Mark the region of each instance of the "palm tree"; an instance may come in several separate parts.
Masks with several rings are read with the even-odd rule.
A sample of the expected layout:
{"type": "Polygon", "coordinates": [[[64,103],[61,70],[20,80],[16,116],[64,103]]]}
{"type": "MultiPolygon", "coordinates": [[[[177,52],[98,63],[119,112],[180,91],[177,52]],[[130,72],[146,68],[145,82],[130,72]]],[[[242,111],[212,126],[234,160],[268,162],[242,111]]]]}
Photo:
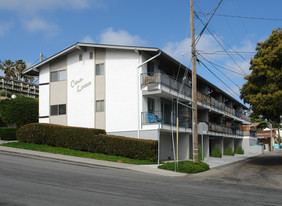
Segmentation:
{"type": "Polygon", "coordinates": [[[5,61],[1,63],[2,67],[3,72],[4,70],[5,77],[11,79],[12,76],[14,79],[15,75],[15,64],[10,60],[5,60],[5,61]]]}
{"type": "Polygon", "coordinates": [[[21,80],[24,76],[23,72],[26,68],[27,67],[25,62],[22,60],[17,60],[15,64],[15,70],[16,78],[19,80],[21,80]]]}

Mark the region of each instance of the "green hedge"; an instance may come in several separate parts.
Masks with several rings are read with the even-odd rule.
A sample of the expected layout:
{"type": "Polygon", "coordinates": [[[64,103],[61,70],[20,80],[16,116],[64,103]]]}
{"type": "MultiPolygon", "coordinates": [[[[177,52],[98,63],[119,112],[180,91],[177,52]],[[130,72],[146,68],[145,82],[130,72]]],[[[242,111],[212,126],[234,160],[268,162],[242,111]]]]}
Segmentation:
{"type": "Polygon", "coordinates": [[[114,155],[126,157],[133,159],[145,160],[149,160],[156,161],[158,152],[158,142],[151,140],[142,140],[117,136],[110,135],[106,135],[105,130],[85,128],[63,126],[50,124],[45,124],[33,123],[24,126],[17,130],[17,139],[21,142],[40,144],[46,144],[52,146],[67,148],[77,150],[90,152],[97,153],[101,153],[110,155],[114,155]]]}
{"type": "Polygon", "coordinates": [[[0,129],[0,139],[3,140],[17,140],[16,135],[17,128],[16,130],[16,128],[12,128],[2,127],[0,129]]]}
{"type": "Polygon", "coordinates": [[[222,157],[222,153],[220,148],[219,145],[214,145],[216,146],[212,149],[211,153],[211,157],[221,158],[222,157]]]}
{"type": "Polygon", "coordinates": [[[224,155],[230,156],[234,156],[234,152],[231,146],[230,146],[224,150],[224,155]]]}
{"type": "Polygon", "coordinates": [[[244,154],[244,151],[242,147],[240,146],[238,146],[235,151],[234,153],[237,154],[244,154]]]}

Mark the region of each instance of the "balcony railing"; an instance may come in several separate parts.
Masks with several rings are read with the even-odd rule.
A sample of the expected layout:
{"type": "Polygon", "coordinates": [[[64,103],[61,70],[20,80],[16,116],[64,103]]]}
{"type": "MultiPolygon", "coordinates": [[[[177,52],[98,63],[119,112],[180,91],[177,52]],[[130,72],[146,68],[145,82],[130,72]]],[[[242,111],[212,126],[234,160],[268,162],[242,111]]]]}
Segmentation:
{"type": "MultiPolygon", "coordinates": [[[[149,90],[151,90],[149,88],[158,88],[159,85],[167,87],[169,91],[173,91],[188,97],[191,97],[192,91],[191,87],[185,83],[182,87],[182,83],[177,80],[174,78],[166,74],[162,73],[144,73],[142,74],[141,75],[141,85],[144,86],[148,86],[148,91],[149,90]]],[[[207,105],[224,112],[226,114],[231,116],[235,116],[250,122],[250,118],[247,115],[243,114],[241,110],[235,110],[234,108],[228,107],[225,103],[218,101],[214,98],[200,92],[197,92],[197,96],[198,102],[200,102],[203,104],[207,105]]]]}
{"type": "Polygon", "coordinates": [[[224,125],[220,125],[212,123],[209,123],[209,125],[208,130],[214,132],[229,134],[230,135],[243,136],[243,134],[242,130],[236,128],[230,127],[228,127],[224,125]]]}
{"type": "Polygon", "coordinates": [[[186,84],[185,83],[182,87],[182,83],[178,81],[174,78],[166,74],[162,73],[145,73],[141,74],[141,85],[144,86],[148,86],[152,85],[157,84],[156,86],[160,85],[163,86],[167,87],[169,90],[169,91],[173,91],[189,97],[191,97],[192,93],[191,87],[186,84]]]}
{"type": "MultiPolygon", "coordinates": [[[[163,124],[171,126],[171,125],[176,126],[176,115],[171,115],[171,113],[165,112],[143,112],[141,113],[142,123],[143,125],[150,124],[163,124]]],[[[179,119],[178,121],[179,127],[188,128],[192,128],[192,122],[190,117],[188,117],[188,115],[184,113],[181,113],[178,115],[179,119]]]]}

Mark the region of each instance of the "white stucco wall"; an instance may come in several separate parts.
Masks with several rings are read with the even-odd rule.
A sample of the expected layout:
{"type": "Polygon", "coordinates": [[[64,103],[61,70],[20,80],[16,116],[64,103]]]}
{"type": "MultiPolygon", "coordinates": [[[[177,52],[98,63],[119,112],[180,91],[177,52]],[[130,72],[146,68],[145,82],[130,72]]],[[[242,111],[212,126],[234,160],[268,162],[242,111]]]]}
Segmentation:
{"type": "Polygon", "coordinates": [[[49,85],[40,85],[39,88],[39,117],[45,116],[49,116],[49,85]]]}
{"type": "MultiPolygon", "coordinates": [[[[107,49],[106,52],[105,72],[106,78],[106,100],[105,98],[106,105],[106,131],[109,132],[124,131],[128,131],[137,130],[137,113],[138,109],[137,104],[137,89],[141,90],[140,89],[140,85],[137,82],[137,67],[139,64],[139,55],[133,51],[117,50],[113,50],[107,49]]],[[[141,112],[141,103],[142,101],[141,96],[142,94],[141,91],[139,92],[140,98],[140,114],[141,112]]],[[[140,73],[138,75],[141,73],[141,69],[139,69],[140,73]]]]}
{"type": "Polygon", "coordinates": [[[67,62],[68,66],[67,71],[67,118],[68,126],[72,126],[94,128],[94,111],[95,107],[94,94],[94,82],[95,72],[94,74],[95,68],[94,59],[89,59],[89,51],[85,52],[80,51],[80,52],[75,52],[68,55],[67,62]],[[82,53],[83,55],[83,60],[79,62],[79,54],[82,53]]]}
{"type": "Polygon", "coordinates": [[[50,69],[49,64],[45,64],[47,65],[43,65],[40,69],[39,78],[39,84],[48,83],[50,82],[50,69]]]}

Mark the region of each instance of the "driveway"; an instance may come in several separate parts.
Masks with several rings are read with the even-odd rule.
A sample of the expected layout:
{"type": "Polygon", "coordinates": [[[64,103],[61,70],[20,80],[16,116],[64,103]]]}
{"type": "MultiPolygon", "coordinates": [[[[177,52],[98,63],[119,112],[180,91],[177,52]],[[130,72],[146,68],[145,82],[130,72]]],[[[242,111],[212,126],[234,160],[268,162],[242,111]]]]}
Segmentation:
{"type": "Polygon", "coordinates": [[[227,165],[222,166],[214,168],[211,170],[204,173],[197,174],[193,175],[193,178],[198,179],[209,181],[213,181],[225,183],[232,183],[242,185],[248,185],[264,187],[271,188],[277,188],[282,189],[282,152],[280,149],[279,151],[267,152],[259,156],[254,157],[241,161],[227,165]]]}

